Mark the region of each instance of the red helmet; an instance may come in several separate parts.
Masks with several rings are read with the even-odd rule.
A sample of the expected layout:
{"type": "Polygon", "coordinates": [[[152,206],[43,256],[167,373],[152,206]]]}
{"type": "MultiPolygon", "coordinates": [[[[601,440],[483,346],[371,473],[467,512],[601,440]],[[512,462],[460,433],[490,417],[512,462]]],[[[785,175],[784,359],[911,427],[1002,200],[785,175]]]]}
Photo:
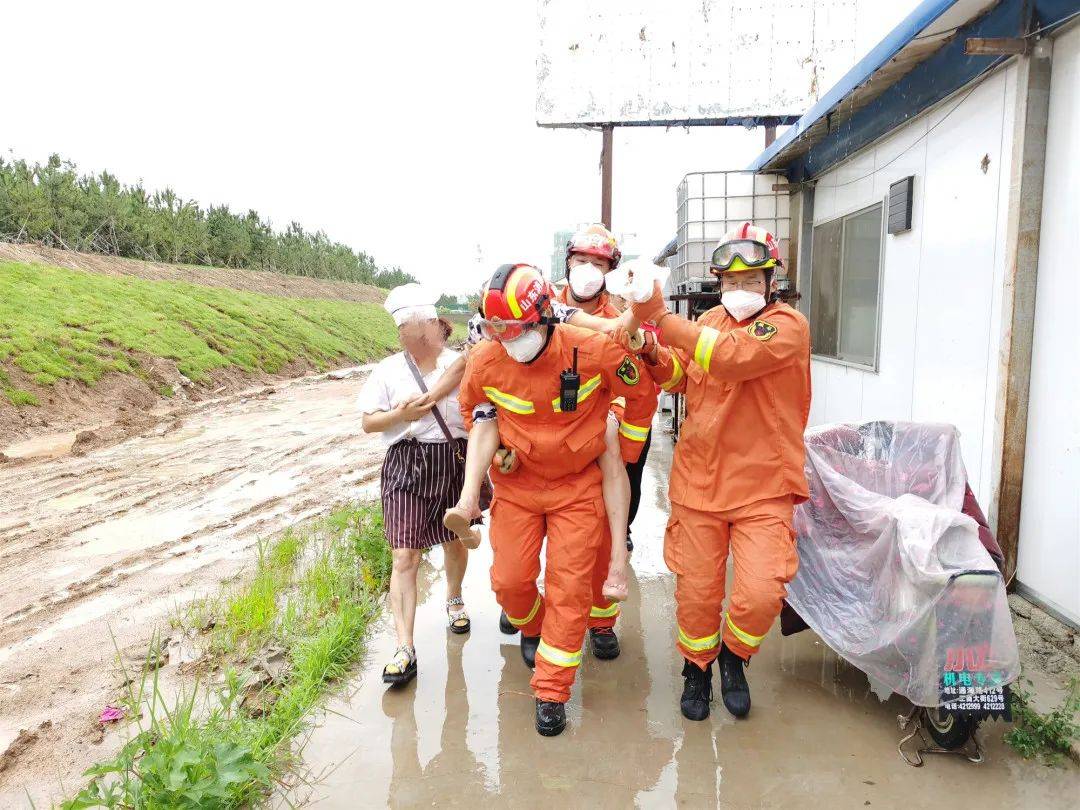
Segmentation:
{"type": "Polygon", "coordinates": [[[782,266],[778,243],[774,236],[763,228],[745,222],[725,235],[721,242],[713,252],[709,268],[713,273],[759,269],[769,270],[777,266],[782,266]]]}
{"type": "Polygon", "coordinates": [[[621,257],[621,253],[617,245],[617,241],[612,233],[602,224],[592,224],[576,233],[567,244],[566,251],[567,262],[572,254],[577,253],[591,255],[606,259],[610,262],[610,269],[614,269],[618,264],[621,257]]]}
{"type": "Polygon", "coordinates": [[[538,269],[528,264],[508,264],[500,266],[482,291],[480,308],[482,317],[481,330],[485,337],[500,341],[511,340],[521,335],[525,330],[541,323],[543,307],[553,298],[551,287],[538,269]]]}

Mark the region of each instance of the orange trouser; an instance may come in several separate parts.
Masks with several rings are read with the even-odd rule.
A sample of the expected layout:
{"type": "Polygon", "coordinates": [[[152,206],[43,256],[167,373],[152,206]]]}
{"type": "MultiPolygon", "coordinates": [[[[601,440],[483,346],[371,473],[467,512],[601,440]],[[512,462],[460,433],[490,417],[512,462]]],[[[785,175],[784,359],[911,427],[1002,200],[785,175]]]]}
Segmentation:
{"type": "Polygon", "coordinates": [[[491,512],[490,539],[493,551],[491,579],[495,597],[511,622],[525,635],[542,636],[531,685],[536,696],[544,700],[567,702],[581,657],[586,626],[611,626],[619,612],[617,604],[598,601],[610,553],[610,534],[598,475],[590,468],[580,474],[567,477],[552,487],[519,488],[500,480],[491,512]],[[544,597],[540,596],[536,583],[540,572],[540,553],[545,534],[547,539],[544,597]]]}
{"type": "Polygon", "coordinates": [[[676,591],[678,634],[677,647],[684,657],[703,669],[717,657],[721,638],[726,646],[741,657],[748,658],[758,650],[762,639],[779,615],[787,584],[797,572],[798,558],[792,526],[793,506],[791,496],[756,501],[740,508],[718,512],[704,512],[673,504],[665,536],[664,556],[666,564],[676,575],[676,591]],[[722,614],[729,547],[734,561],[734,580],[726,621],[722,614]]]}

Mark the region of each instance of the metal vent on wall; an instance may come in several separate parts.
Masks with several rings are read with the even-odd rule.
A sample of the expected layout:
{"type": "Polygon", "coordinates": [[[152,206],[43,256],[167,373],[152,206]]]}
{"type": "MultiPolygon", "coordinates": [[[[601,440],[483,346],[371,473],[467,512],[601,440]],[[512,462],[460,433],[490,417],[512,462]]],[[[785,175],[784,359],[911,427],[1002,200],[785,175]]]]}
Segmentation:
{"type": "Polygon", "coordinates": [[[887,232],[894,235],[911,230],[913,203],[913,188],[914,176],[909,176],[890,185],[888,200],[888,223],[887,232]]]}

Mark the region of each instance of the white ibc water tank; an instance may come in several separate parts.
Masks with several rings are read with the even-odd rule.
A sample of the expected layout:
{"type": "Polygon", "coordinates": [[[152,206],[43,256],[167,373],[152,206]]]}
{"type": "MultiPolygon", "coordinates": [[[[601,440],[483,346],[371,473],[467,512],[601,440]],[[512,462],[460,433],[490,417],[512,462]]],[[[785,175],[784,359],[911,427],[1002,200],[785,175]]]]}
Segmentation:
{"type": "Polygon", "coordinates": [[[671,281],[675,289],[686,282],[711,278],[707,270],[711,253],[725,233],[747,220],[770,231],[778,240],[782,258],[787,262],[791,231],[790,200],[787,190],[773,191],[774,184],[787,184],[782,175],[760,174],[744,171],[692,172],[684,176],[677,190],[678,249],[671,281]]]}

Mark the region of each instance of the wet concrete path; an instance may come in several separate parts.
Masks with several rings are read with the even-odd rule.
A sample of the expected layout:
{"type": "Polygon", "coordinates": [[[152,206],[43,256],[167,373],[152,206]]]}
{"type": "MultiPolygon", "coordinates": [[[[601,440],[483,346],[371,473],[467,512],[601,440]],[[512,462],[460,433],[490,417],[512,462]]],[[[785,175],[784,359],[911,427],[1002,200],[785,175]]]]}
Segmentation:
{"type": "Polygon", "coordinates": [[[774,627],[748,672],[755,706],[749,719],[735,722],[720,704],[718,677],[712,718],[699,724],[684,720],[678,710],[681,661],[673,647],[673,579],[662,563],[661,542],[667,516],[666,473],[670,463],[670,441],[655,439],[643,485],[646,493],[635,527],[634,580],[618,626],[623,652],[618,661],[602,662],[586,656],[569,704],[567,732],[555,739],[539,738],[533,727],[534,706],[516,638],[500,635],[497,626],[499,611],[489,586],[490,547],[485,543],[471,558],[464,594],[474,623],[471,636],[454,636],[446,630],[440,551],[421,570],[421,601],[417,617],[418,680],[400,691],[386,690],[379,676],[395,645],[391,621],[385,615],[374,630],[366,661],[343,695],[318,716],[303,755],[309,781],[287,799],[321,808],[395,807],[623,808],[628,807],[797,807],[810,803],[829,808],[869,807],[1076,808],[1080,782],[1075,766],[1055,770],[1021,760],[1002,743],[1003,723],[987,724],[980,733],[987,761],[975,766],[955,756],[930,757],[923,769],[910,768],[897,754],[897,716],[909,706],[896,697],[883,704],[871,693],[866,678],[827,649],[810,631],[784,639],[774,627]]]}

